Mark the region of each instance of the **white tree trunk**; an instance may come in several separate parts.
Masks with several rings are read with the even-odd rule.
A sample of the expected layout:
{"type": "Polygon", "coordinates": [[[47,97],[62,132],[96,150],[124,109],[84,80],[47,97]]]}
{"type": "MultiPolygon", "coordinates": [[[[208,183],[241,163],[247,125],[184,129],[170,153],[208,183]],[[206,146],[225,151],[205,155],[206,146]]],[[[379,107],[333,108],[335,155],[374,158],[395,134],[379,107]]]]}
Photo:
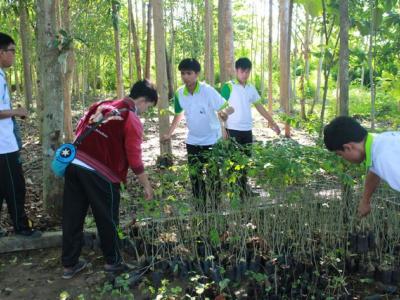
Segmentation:
{"type": "Polygon", "coordinates": [[[113,23],[114,41],[115,45],[116,73],[116,79],[117,97],[121,99],[124,95],[123,74],[123,72],[121,60],[120,39],[119,34],[120,36],[119,29],[119,20],[118,22],[119,15],[117,7],[115,3],[113,1],[112,5],[113,23]]]}
{"type": "Polygon", "coordinates": [[[205,65],[204,67],[205,79],[210,85],[214,86],[214,73],[213,52],[213,15],[212,13],[213,9],[212,0],[205,0],[205,65]]]}
{"type": "Polygon", "coordinates": [[[50,165],[55,151],[62,142],[63,132],[63,98],[61,78],[60,74],[61,70],[58,60],[59,54],[59,50],[52,45],[56,37],[56,13],[55,2],[51,1],[37,1],[36,5],[37,25],[37,42],[38,66],[41,95],[43,103],[43,135],[42,140],[43,162],[43,202],[47,211],[51,214],[59,214],[62,203],[62,191],[63,189],[62,180],[58,178],[51,172],[50,165]]]}
{"type": "MultiPolygon", "coordinates": [[[[290,0],[280,0],[280,7],[279,5],[280,13],[280,100],[281,106],[286,114],[289,115],[290,80],[290,61],[289,40],[290,36],[289,29],[289,21],[290,0]]],[[[289,124],[285,124],[285,136],[288,137],[290,136],[290,129],[289,124]]]]}
{"type": "Polygon", "coordinates": [[[27,12],[26,1],[22,0],[19,0],[20,20],[20,36],[21,40],[22,56],[24,71],[24,84],[25,106],[28,109],[30,109],[32,105],[33,90],[32,89],[32,72],[30,66],[31,62],[30,53],[30,29],[28,25],[28,16],[27,12]]]}
{"type": "Polygon", "coordinates": [[[349,23],[348,0],[340,0],[340,40],[339,73],[340,91],[339,95],[340,97],[339,114],[343,116],[349,116],[349,53],[348,37],[349,23]]]}
{"type": "Polygon", "coordinates": [[[233,76],[234,72],[234,55],[233,38],[232,15],[232,0],[219,0],[218,13],[218,34],[219,50],[220,72],[220,81],[225,82],[229,80],[233,76]]]}
{"type": "Polygon", "coordinates": [[[161,142],[161,137],[166,134],[169,128],[169,114],[164,112],[168,111],[169,104],[168,97],[168,83],[167,79],[166,56],[165,28],[163,14],[163,4],[162,0],[151,0],[153,8],[154,30],[154,41],[156,64],[157,89],[160,96],[158,104],[159,127],[160,145],[160,155],[171,154],[171,144],[170,140],[161,142]]]}

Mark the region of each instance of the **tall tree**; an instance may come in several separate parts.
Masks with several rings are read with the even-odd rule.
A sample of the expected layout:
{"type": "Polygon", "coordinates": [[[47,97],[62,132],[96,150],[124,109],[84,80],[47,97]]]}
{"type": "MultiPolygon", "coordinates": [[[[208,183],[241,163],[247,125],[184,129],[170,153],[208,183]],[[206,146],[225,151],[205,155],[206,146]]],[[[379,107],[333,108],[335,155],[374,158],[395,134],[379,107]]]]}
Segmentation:
{"type": "Polygon", "coordinates": [[[72,115],[71,108],[71,104],[72,76],[75,63],[75,60],[73,48],[73,42],[71,33],[70,18],[70,5],[69,0],[63,0],[62,4],[62,13],[61,24],[60,39],[63,41],[61,58],[61,66],[62,86],[63,90],[64,110],[64,133],[65,141],[69,142],[73,140],[72,115]]]}
{"type": "Polygon", "coordinates": [[[272,4],[273,6],[272,0],[269,0],[269,27],[268,48],[268,110],[271,115],[272,111],[273,99],[272,90],[273,86],[272,85],[272,74],[273,70],[272,59],[272,50],[273,52],[272,43],[272,32],[273,34],[272,27],[273,19],[272,8],[272,4]]]}
{"type": "Polygon", "coordinates": [[[133,12],[131,0],[128,0],[128,7],[130,18],[130,29],[132,36],[134,50],[135,56],[136,71],[137,77],[138,80],[142,79],[141,63],[140,56],[140,48],[138,38],[133,12]]]}
{"type": "Polygon", "coordinates": [[[234,72],[234,56],[233,37],[232,14],[232,0],[219,0],[218,11],[218,43],[220,70],[220,82],[226,82],[233,76],[234,72]]]}
{"type": "Polygon", "coordinates": [[[160,149],[161,155],[171,154],[171,144],[170,140],[161,142],[161,137],[167,133],[169,128],[169,117],[168,110],[169,106],[168,95],[166,60],[166,53],[165,30],[163,14],[163,4],[162,0],[151,0],[153,8],[154,30],[155,38],[154,36],[156,65],[157,88],[160,98],[158,104],[159,129],[160,143],[160,149]]]}
{"type": "Polygon", "coordinates": [[[335,14],[332,14],[331,21],[328,20],[326,0],[322,0],[323,8],[323,28],[325,40],[324,50],[324,63],[323,67],[324,81],[324,88],[322,101],[322,105],[320,117],[320,129],[319,136],[322,136],[327,98],[328,89],[330,72],[333,65],[335,61],[336,51],[339,40],[339,34],[337,37],[336,42],[333,48],[333,51],[329,51],[329,42],[331,38],[335,23],[335,14]]]}
{"type": "Polygon", "coordinates": [[[214,71],[213,50],[213,13],[212,15],[213,8],[213,4],[211,0],[205,0],[205,63],[204,67],[205,79],[210,85],[214,85],[214,71]]]}
{"type": "Polygon", "coordinates": [[[375,128],[375,91],[374,72],[373,57],[375,32],[376,28],[375,29],[376,21],[376,0],[371,0],[369,1],[371,17],[370,26],[370,35],[369,42],[368,59],[369,71],[370,87],[371,109],[371,129],[374,130],[375,128]]]}
{"type": "MultiPolygon", "coordinates": [[[[290,92],[290,45],[289,41],[290,37],[289,27],[290,19],[290,0],[280,0],[279,4],[280,28],[280,93],[280,99],[281,107],[288,116],[290,112],[289,102],[290,92]]],[[[285,127],[285,136],[290,138],[290,128],[288,122],[286,122],[285,127]]]]}
{"type": "Polygon", "coordinates": [[[175,44],[176,32],[174,22],[174,7],[172,4],[170,7],[170,39],[169,50],[169,54],[167,57],[167,72],[169,87],[169,96],[170,100],[172,98],[174,93],[177,88],[176,84],[175,67],[175,44]]]}
{"type": "Polygon", "coordinates": [[[340,47],[339,62],[340,66],[339,71],[340,92],[339,94],[340,100],[339,111],[340,115],[347,116],[349,113],[349,74],[348,70],[349,66],[349,42],[348,44],[349,34],[348,36],[349,23],[348,0],[340,0],[340,47]]]}
{"type": "Polygon", "coordinates": [[[123,76],[123,72],[121,60],[120,40],[119,23],[119,1],[115,0],[112,0],[112,19],[114,36],[115,52],[116,75],[117,83],[117,97],[121,99],[124,95],[123,76]]]}
{"type": "MultiPolygon", "coordinates": [[[[132,51],[132,46],[131,27],[131,15],[128,11],[128,54],[129,72],[129,81],[132,82],[134,81],[133,74],[133,70],[132,51]]],[[[128,10],[129,12],[129,7],[128,10]]]]}
{"type": "Polygon", "coordinates": [[[320,101],[321,80],[321,79],[323,64],[323,59],[325,50],[324,45],[324,32],[321,28],[320,39],[320,50],[318,62],[317,77],[316,90],[314,98],[311,106],[309,112],[309,114],[313,114],[315,105],[320,101]]]}
{"type": "Polygon", "coordinates": [[[152,30],[152,16],[151,18],[152,12],[152,5],[150,1],[148,4],[147,27],[147,37],[146,52],[145,71],[145,78],[150,79],[150,68],[151,50],[152,30]]]}
{"type": "Polygon", "coordinates": [[[62,202],[62,181],[54,176],[50,168],[51,161],[55,150],[62,143],[63,129],[63,98],[61,78],[60,74],[61,70],[58,60],[59,56],[59,51],[56,45],[57,38],[56,27],[56,5],[55,1],[36,1],[37,28],[37,38],[38,70],[41,90],[39,94],[42,98],[43,104],[43,135],[42,140],[43,162],[43,201],[47,211],[51,214],[55,214],[59,213],[62,202]]]}
{"type": "Polygon", "coordinates": [[[32,73],[30,65],[31,64],[30,49],[30,42],[31,38],[30,33],[30,28],[28,22],[28,15],[26,3],[26,0],[19,0],[20,32],[23,65],[24,77],[24,84],[25,106],[28,109],[30,109],[32,105],[33,90],[32,87],[32,73]]]}

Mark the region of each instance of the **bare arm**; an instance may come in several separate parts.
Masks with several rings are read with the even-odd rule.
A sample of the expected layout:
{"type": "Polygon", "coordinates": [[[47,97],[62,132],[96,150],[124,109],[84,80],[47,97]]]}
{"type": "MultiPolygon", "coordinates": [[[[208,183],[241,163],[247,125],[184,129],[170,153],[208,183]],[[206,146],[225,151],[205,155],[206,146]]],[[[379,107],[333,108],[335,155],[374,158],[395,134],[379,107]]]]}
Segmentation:
{"type": "Polygon", "coordinates": [[[183,119],[184,115],[185,114],[181,113],[175,115],[172,122],[167,134],[166,134],[162,137],[162,141],[164,141],[170,139],[176,128],[181,120],[183,119]]]}
{"type": "Polygon", "coordinates": [[[370,171],[367,174],[365,182],[363,195],[362,198],[359,203],[358,208],[358,213],[360,217],[364,217],[368,215],[370,213],[371,209],[371,198],[376,189],[380,182],[380,177],[378,176],[374,173],[370,171]]]}
{"type": "Polygon", "coordinates": [[[276,122],[273,119],[271,115],[267,112],[262,104],[258,103],[256,103],[255,106],[257,110],[271,125],[273,130],[279,135],[280,133],[280,129],[276,122]]]}
{"type": "Polygon", "coordinates": [[[19,107],[20,108],[9,110],[4,110],[0,111],[0,119],[3,119],[13,117],[26,117],[28,114],[27,110],[25,108],[19,107]]]}
{"type": "Polygon", "coordinates": [[[149,181],[148,176],[145,172],[141,173],[142,174],[137,175],[138,180],[143,187],[144,189],[145,199],[147,200],[151,200],[153,197],[153,190],[149,181]]]}
{"type": "Polygon", "coordinates": [[[217,114],[221,125],[221,131],[223,139],[227,139],[228,137],[228,135],[226,129],[225,123],[229,116],[230,115],[234,113],[234,108],[230,106],[227,106],[229,107],[219,110],[217,114]]]}

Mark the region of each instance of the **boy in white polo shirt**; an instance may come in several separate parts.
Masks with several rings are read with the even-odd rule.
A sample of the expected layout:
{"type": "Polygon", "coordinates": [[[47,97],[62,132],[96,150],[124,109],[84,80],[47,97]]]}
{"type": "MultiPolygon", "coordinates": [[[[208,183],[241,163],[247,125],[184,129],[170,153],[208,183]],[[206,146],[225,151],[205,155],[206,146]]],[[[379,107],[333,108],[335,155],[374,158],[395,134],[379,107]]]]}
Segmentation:
{"type": "MultiPolygon", "coordinates": [[[[226,122],[226,129],[228,137],[235,139],[237,143],[241,146],[241,150],[249,157],[251,156],[251,145],[253,141],[252,128],[253,121],[251,108],[253,104],[259,113],[271,124],[273,130],[279,135],[280,129],[269,113],[265,110],[260,96],[255,87],[247,82],[251,72],[252,64],[248,58],[243,57],[238,59],[235,63],[236,75],[236,79],[223,84],[221,90],[221,94],[225,99],[229,101],[229,105],[234,108],[234,112],[226,122]]],[[[243,170],[243,175],[238,179],[241,190],[242,198],[247,196],[249,192],[247,185],[246,170],[243,170]]]]}
{"type": "Polygon", "coordinates": [[[188,157],[189,172],[194,197],[201,200],[205,204],[207,192],[212,201],[218,201],[220,190],[220,184],[218,170],[211,171],[206,169],[209,185],[206,189],[206,182],[203,173],[204,168],[208,161],[207,156],[213,147],[221,137],[222,133],[221,125],[217,113],[222,112],[227,116],[224,108],[226,104],[224,98],[212,87],[205,83],[199,82],[198,78],[201,68],[199,62],[194,59],[183,59],[178,66],[183,81],[185,85],[177,90],[175,94],[174,103],[175,116],[168,132],[163,138],[165,140],[170,139],[180,121],[185,117],[188,130],[186,145],[188,157]]]}
{"type": "MultiPolygon", "coordinates": [[[[32,229],[25,212],[24,206],[25,200],[25,182],[20,158],[21,140],[18,125],[15,120],[15,117],[26,117],[28,112],[23,108],[12,109],[9,91],[3,69],[11,67],[15,60],[15,42],[9,35],[0,32],[0,212],[4,198],[7,203],[9,213],[14,226],[15,233],[19,235],[33,237],[39,237],[41,233],[32,229]]],[[[0,237],[6,234],[0,228],[0,237]]]]}
{"type": "Polygon", "coordinates": [[[368,215],[371,210],[371,198],[381,179],[387,182],[395,191],[400,191],[400,132],[387,132],[374,135],[370,133],[351,117],[342,116],[334,119],[324,128],[324,143],[329,151],[333,151],[338,155],[350,162],[359,164],[365,161],[367,169],[367,173],[365,182],[363,195],[358,206],[358,212],[361,217],[368,215]]]}

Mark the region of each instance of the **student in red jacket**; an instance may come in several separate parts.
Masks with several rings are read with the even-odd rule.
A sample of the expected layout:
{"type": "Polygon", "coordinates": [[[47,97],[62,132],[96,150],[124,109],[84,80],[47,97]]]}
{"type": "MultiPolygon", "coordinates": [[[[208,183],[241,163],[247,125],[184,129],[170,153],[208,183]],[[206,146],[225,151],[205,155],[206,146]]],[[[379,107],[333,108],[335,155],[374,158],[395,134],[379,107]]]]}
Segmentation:
{"type": "Polygon", "coordinates": [[[64,267],[63,278],[67,279],[71,278],[86,267],[86,261],[79,259],[81,251],[83,236],[83,226],[88,207],[91,207],[97,227],[105,262],[105,271],[110,272],[120,271],[126,268],[120,253],[117,229],[119,221],[120,182],[126,182],[127,171],[129,167],[133,170],[144,189],[145,198],[149,200],[153,198],[153,191],[143,166],[141,150],[143,127],[138,116],[152,106],[157,104],[158,97],[156,89],[148,80],[135,82],[129,96],[119,100],[99,102],[92,105],[77,125],[76,134],[78,136],[87,130],[93,122],[101,118],[105,118],[113,111],[119,110],[118,115],[110,118],[85,138],[77,148],[77,156],[66,169],[63,205],[63,219],[62,224],[63,234],[62,263],[64,267]]]}

